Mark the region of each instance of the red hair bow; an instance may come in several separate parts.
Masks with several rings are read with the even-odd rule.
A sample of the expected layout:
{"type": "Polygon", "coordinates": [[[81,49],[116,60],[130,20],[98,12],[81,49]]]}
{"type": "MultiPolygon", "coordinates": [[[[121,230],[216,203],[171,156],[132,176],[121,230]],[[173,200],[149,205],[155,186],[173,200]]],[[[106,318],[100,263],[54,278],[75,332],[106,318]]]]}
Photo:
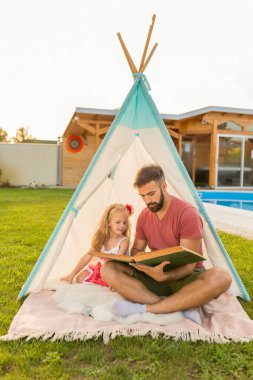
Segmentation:
{"type": "Polygon", "coordinates": [[[130,216],[131,215],[134,213],[134,209],[132,205],[128,204],[126,204],[125,207],[128,211],[130,216]]]}

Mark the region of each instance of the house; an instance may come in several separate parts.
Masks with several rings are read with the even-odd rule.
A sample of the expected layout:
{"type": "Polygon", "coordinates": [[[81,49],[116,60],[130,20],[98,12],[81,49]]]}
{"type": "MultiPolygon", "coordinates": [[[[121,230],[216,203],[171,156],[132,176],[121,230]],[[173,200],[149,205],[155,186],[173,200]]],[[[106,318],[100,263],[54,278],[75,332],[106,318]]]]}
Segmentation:
{"type": "MultiPolygon", "coordinates": [[[[253,110],[234,108],[210,106],[178,115],[168,114],[160,114],[170,134],[192,180],[196,187],[203,188],[253,189],[253,110]]],[[[63,186],[76,187],[83,175],[116,115],[118,110],[80,108],[76,109],[61,139],[62,149],[62,159],[61,166],[62,174],[61,181],[63,186]]]]}

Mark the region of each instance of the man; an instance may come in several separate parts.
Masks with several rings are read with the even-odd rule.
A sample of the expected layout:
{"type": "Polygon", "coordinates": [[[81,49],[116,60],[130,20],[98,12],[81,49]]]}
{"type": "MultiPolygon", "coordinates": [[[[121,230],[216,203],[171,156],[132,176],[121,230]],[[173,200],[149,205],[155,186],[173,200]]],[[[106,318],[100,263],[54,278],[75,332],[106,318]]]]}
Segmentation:
{"type": "MultiPolygon", "coordinates": [[[[126,316],[131,314],[148,312],[157,313],[167,313],[187,310],[185,316],[199,323],[199,319],[194,308],[202,305],[217,297],[227,290],[231,283],[231,276],[221,268],[205,269],[202,263],[189,264],[164,272],[163,268],[169,263],[166,261],[154,267],[134,264],[130,266],[122,263],[110,262],[105,263],[102,269],[102,277],[116,291],[131,302],[119,300],[113,306],[114,314],[121,316],[126,316]]],[[[135,239],[131,252],[133,256],[144,250],[148,245],[151,250],[156,250],[179,245],[202,254],[201,244],[203,233],[202,221],[196,209],[190,204],[175,197],[168,193],[164,174],[162,168],[156,165],[149,165],[141,168],[137,174],[134,185],[147,206],[140,214],[137,222],[135,239]]]]}

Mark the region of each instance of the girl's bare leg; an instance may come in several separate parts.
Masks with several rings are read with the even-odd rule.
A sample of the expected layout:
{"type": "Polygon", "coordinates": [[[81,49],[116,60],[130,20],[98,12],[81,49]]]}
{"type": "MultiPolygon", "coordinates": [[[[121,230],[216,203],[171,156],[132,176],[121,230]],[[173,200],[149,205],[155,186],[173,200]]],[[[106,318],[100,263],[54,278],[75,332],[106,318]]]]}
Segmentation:
{"type": "Polygon", "coordinates": [[[80,272],[79,273],[76,278],[76,282],[78,283],[82,283],[84,280],[90,273],[86,268],[85,270],[83,270],[80,272]]]}

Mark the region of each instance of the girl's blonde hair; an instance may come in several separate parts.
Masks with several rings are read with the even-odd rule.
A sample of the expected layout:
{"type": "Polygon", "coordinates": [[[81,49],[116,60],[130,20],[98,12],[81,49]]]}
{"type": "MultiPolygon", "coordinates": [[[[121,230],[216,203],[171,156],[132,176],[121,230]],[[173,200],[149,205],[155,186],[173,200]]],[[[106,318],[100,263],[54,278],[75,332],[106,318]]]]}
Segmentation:
{"type": "Polygon", "coordinates": [[[109,224],[116,212],[119,212],[126,213],[127,217],[127,222],[125,231],[123,233],[124,236],[130,237],[130,233],[129,212],[125,205],[119,204],[112,204],[105,210],[103,215],[99,223],[97,230],[94,235],[92,239],[92,243],[91,244],[93,249],[98,251],[101,250],[102,246],[109,240],[110,235],[109,224]]]}

